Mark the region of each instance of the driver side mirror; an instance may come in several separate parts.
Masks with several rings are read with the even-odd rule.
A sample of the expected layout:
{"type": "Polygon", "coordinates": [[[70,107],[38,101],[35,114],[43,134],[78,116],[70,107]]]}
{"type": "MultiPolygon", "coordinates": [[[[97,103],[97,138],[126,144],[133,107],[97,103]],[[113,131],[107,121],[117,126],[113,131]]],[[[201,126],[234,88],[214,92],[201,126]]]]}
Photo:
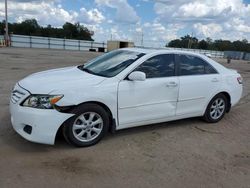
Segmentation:
{"type": "Polygon", "coordinates": [[[131,73],[128,77],[129,80],[134,81],[145,81],[146,79],[146,74],[143,72],[139,71],[135,71],[131,73]]]}

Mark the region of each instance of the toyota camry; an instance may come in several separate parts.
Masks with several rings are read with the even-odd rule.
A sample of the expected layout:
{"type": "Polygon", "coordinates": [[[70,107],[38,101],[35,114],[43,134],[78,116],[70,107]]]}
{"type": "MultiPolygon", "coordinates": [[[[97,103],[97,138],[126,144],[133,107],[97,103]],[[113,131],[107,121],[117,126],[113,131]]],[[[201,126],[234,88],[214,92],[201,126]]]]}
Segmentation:
{"type": "Polygon", "coordinates": [[[215,123],[221,120],[240,99],[242,94],[242,77],[236,70],[228,69],[205,55],[183,51],[163,50],[151,50],[132,48],[126,48],[113,51],[100,56],[82,65],[45,71],[33,74],[21,80],[15,85],[11,95],[10,103],[11,121],[16,132],[29,141],[46,144],[54,144],[57,133],[61,130],[66,140],[73,145],[82,147],[93,145],[100,141],[108,131],[114,132],[121,129],[193,117],[202,117],[206,122],[215,123]]]}

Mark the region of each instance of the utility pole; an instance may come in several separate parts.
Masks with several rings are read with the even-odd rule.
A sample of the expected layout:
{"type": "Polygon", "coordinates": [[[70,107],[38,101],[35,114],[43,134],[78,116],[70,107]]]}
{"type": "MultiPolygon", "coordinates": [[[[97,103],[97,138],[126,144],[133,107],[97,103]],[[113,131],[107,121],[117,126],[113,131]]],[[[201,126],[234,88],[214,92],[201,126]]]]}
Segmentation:
{"type": "Polygon", "coordinates": [[[141,42],[141,46],[143,46],[144,36],[143,30],[142,29],[141,42]]]}
{"type": "Polygon", "coordinates": [[[5,0],[5,38],[6,46],[9,46],[9,38],[8,23],[8,11],[7,13],[8,9],[7,4],[7,0],[5,0]]]}
{"type": "Polygon", "coordinates": [[[191,40],[189,37],[188,44],[188,48],[191,48],[192,47],[193,39],[193,32],[192,32],[191,36],[191,40]]]}

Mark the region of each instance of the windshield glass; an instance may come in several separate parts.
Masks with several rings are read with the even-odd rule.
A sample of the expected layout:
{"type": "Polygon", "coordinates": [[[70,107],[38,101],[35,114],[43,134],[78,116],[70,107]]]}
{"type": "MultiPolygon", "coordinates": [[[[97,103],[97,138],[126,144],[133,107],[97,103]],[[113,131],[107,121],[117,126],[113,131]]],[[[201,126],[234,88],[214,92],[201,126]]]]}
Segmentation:
{"type": "Polygon", "coordinates": [[[113,51],[105,54],[81,66],[79,66],[79,69],[83,70],[90,73],[106,77],[112,77],[118,74],[134,62],[146,54],[132,51],[121,50],[117,50],[119,51],[113,51]]]}

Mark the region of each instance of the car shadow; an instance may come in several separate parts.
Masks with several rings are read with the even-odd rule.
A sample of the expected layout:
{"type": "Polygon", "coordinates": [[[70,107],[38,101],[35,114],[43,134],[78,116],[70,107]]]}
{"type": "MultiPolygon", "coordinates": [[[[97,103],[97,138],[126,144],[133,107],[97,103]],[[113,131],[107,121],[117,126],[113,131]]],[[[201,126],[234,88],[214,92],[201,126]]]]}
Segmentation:
{"type": "Polygon", "coordinates": [[[60,149],[71,148],[71,146],[66,143],[63,138],[59,139],[55,146],[53,145],[47,145],[35,143],[28,141],[23,138],[17,133],[16,133],[11,124],[10,117],[8,111],[4,111],[4,115],[3,113],[0,120],[1,124],[0,131],[0,144],[4,144],[4,145],[20,152],[33,152],[31,153],[38,152],[47,152],[53,149],[60,149]]]}
{"type": "MultiPolygon", "coordinates": [[[[47,145],[35,143],[26,140],[16,133],[12,127],[10,120],[10,116],[8,112],[5,111],[4,116],[0,120],[1,124],[0,143],[3,143],[16,150],[20,152],[29,152],[27,153],[42,152],[40,153],[47,152],[57,149],[59,150],[72,149],[76,149],[75,147],[67,143],[64,139],[60,131],[57,136],[55,145],[47,145]]],[[[196,125],[201,122],[200,118],[189,118],[185,119],[167,122],[142,126],[125,129],[117,131],[113,134],[109,133],[106,135],[102,141],[103,142],[109,141],[113,139],[119,139],[120,137],[136,135],[143,134],[149,132],[153,132],[155,131],[160,132],[161,130],[172,129],[179,127],[185,127],[189,126],[192,127],[196,125]]]]}
{"type": "Polygon", "coordinates": [[[140,134],[157,131],[157,132],[161,132],[163,130],[169,129],[173,129],[179,127],[192,127],[196,125],[197,124],[202,122],[201,118],[197,117],[193,118],[190,118],[178,120],[171,121],[167,122],[152,124],[141,126],[133,127],[116,131],[114,134],[110,133],[104,139],[106,140],[120,137],[125,136],[140,134]]]}

